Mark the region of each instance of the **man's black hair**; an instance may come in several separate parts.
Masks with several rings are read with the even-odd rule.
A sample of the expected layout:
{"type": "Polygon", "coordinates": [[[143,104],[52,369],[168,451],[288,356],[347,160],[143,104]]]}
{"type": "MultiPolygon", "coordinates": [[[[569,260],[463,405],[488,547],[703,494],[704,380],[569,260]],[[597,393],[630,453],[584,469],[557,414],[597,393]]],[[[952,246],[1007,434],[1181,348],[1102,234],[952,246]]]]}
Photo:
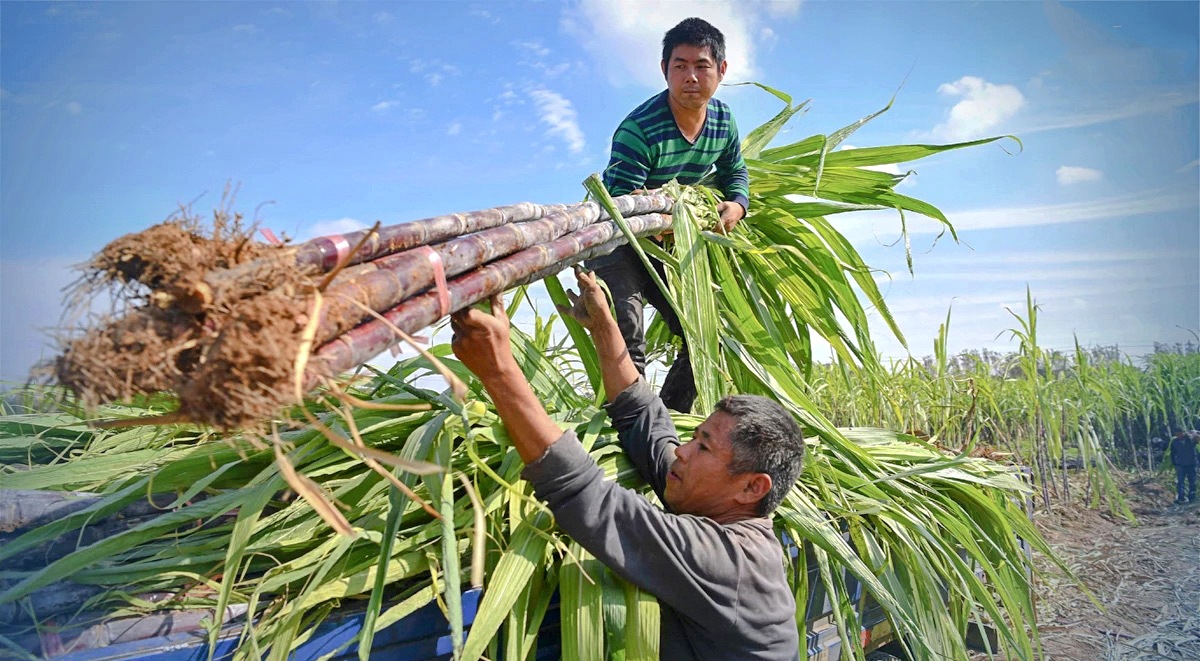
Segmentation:
{"type": "Polygon", "coordinates": [[[700,47],[708,47],[717,66],[725,60],[725,40],[723,34],[715,27],[703,19],[692,17],[685,19],[665,33],[663,43],[662,61],[668,64],[675,47],[682,44],[700,47]]]}
{"type": "Polygon", "coordinates": [[[721,411],[737,419],[730,436],[732,455],[729,470],[734,474],[753,472],[769,474],[772,481],[771,491],[760,501],[759,515],[766,516],[780,504],[799,476],[803,467],[804,451],[803,434],[796,420],[778,403],[765,397],[754,395],[731,395],[717,403],[714,411],[721,411]]]}

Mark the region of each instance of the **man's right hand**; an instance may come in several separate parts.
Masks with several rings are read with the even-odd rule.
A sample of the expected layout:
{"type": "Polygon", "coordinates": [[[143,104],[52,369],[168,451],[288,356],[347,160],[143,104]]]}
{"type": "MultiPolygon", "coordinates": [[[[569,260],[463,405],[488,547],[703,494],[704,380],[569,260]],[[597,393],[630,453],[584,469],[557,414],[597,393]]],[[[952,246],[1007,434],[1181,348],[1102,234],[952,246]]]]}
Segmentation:
{"type": "Polygon", "coordinates": [[[453,333],[451,347],[456,357],[487,386],[491,380],[513,371],[520,372],[511,350],[509,322],[501,293],[491,296],[491,315],[469,306],[451,315],[450,322],[453,333]]]}
{"type": "Polygon", "coordinates": [[[577,265],[574,270],[580,294],[576,295],[573,291],[567,290],[566,294],[571,304],[569,307],[561,305],[556,306],[560,313],[577,321],[580,325],[589,330],[595,330],[600,324],[613,322],[604,291],[597,281],[594,273],[585,271],[577,265]]]}

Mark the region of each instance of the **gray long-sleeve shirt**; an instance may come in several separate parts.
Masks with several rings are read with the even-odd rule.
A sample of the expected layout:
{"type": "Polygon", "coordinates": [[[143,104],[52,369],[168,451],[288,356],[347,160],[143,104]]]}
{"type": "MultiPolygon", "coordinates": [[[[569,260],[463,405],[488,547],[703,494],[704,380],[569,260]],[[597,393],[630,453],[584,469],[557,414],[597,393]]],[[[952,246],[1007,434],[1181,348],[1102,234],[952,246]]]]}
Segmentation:
{"type": "MultiPolygon", "coordinates": [[[[670,660],[755,659],[781,661],[798,659],[798,631],[795,621],[795,600],[786,580],[783,553],[768,518],[753,518],[725,525],[703,516],[679,515],[663,511],[638,494],[607,480],[572,432],[567,432],[522,473],[555,514],[558,526],[621,577],[657,596],[661,609],[660,658],[670,660]]],[[[606,406],[626,454],[662,500],[666,479],[679,440],[666,408],[645,382],[640,380],[606,406]]]]}

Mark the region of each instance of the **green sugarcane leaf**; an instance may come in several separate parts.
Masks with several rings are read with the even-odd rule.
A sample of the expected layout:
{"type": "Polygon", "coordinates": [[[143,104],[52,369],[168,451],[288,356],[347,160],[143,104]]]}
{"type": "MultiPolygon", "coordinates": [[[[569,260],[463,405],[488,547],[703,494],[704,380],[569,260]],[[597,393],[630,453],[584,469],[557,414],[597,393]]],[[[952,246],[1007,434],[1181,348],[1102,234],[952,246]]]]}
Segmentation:
{"type": "Polygon", "coordinates": [[[266,473],[261,481],[249,491],[239,506],[237,518],[234,525],[224,563],[224,575],[221,581],[212,623],[209,628],[208,645],[209,653],[208,657],[211,661],[221,629],[222,619],[230,600],[242,568],[241,564],[249,541],[250,535],[264,508],[274,493],[285,487],[285,482],[273,465],[266,473]]]}
{"type": "Polygon", "coordinates": [[[549,528],[550,516],[540,511],[531,518],[523,520],[512,535],[512,542],[499,561],[492,575],[489,588],[479,606],[478,614],[468,635],[461,657],[469,661],[478,659],[492,637],[503,622],[507,613],[520,596],[523,587],[543,562],[548,541],[545,533],[549,528]]]}
{"type": "Polygon", "coordinates": [[[165,514],[135,527],[75,551],[53,562],[0,593],[0,604],[10,602],[25,596],[34,590],[69,576],[74,572],[149,540],[155,539],[164,532],[174,529],[189,522],[219,516],[240,505],[245,495],[237,490],[224,493],[185,508],[165,514]]]}
{"type": "Polygon", "coordinates": [[[579,545],[572,541],[560,571],[560,578],[563,657],[583,661],[602,661],[605,657],[603,598],[603,575],[605,571],[603,565],[579,545]]]}

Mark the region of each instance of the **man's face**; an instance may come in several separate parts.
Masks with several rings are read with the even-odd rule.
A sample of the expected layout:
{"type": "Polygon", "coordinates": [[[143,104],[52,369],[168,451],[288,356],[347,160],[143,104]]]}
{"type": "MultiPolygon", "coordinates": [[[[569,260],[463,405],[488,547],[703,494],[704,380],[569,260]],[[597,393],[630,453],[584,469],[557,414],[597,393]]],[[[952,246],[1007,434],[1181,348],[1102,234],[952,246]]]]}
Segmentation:
{"type": "Polygon", "coordinates": [[[709,48],[682,44],[673,49],[670,59],[661,65],[668,84],[669,96],[675,105],[692,110],[705,107],[714,94],[725,73],[727,66],[726,62],[715,62],[709,48]]]}
{"type": "Polygon", "coordinates": [[[675,513],[706,516],[715,518],[736,506],[735,496],[746,488],[746,475],[731,475],[729,468],[732,458],[731,434],[737,419],[721,410],[709,416],[696,430],[691,441],[678,447],[675,451],[676,456],[667,478],[664,496],[667,503],[675,513]]]}

